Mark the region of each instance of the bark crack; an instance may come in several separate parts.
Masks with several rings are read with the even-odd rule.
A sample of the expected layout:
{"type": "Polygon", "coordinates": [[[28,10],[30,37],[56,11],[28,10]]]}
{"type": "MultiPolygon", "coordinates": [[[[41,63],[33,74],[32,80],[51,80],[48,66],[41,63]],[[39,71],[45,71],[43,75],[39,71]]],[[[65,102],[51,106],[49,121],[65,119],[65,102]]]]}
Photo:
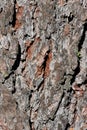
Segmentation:
{"type": "Polygon", "coordinates": [[[53,118],[49,118],[49,120],[54,121],[56,117],[58,110],[62,102],[62,100],[65,94],[63,91],[59,102],[55,112],[53,118]]]}
{"type": "Polygon", "coordinates": [[[18,52],[17,57],[15,61],[14,65],[13,65],[11,70],[14,71],[17,69],[20,63],[21,59],[21,48],[19,44],[18,47],[18,52]]]}
{"type": "Polygon", "coordinates": [[[16,2],[17,4],[16,0],[14,0],[14,10],[12,23],[11,23],[13,27],[15,27],[16,21],[16,2]]]}
{"type": "MultiPolygon", "coordinates": [[[[78,51],[80,54],[82,47],[83,44],[85,39],[85,34],[87,30],[87,24],[86,22],[83,26],[83,32],[80,40],[78,46],[78,51]]],[[[79,74],[80,70],[80,63],[81,57],[78,57],[78,64],[75,70],[74,69],[74,73],[71,80],[71,85],[75,82],[76,76],[79,74]]]]}

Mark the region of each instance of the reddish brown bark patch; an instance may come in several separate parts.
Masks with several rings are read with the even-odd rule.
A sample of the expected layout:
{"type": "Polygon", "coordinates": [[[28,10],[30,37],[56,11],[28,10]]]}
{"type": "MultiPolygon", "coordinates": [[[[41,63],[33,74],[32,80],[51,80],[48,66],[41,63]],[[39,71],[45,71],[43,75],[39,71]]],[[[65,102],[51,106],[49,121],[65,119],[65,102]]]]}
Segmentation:
{"type": "Polygon", "coordinates": [[[63,6],[65,2],[63,1],[65,0],[60,0],[57,2],[61,5],[59,6],[63,6]]]}
{"type": "Polygon", "coordinates": [[[33,56],[33,54],[35,50],[36,46],[40,41],[41,39],[38,37],[37,36],[33,42],[31,42],[29,41],[25,43],[25,44],[27,48],[27,58],[31,60],[33,56]]]}
{"type": "Polygon", "coordinates": [[[27,58],[30,59],[32,58],[32,54],[34,50],[34,47],[32,46],[30,46],[27,51],[27,55],[28,53],[27,58]]]}
{"type": "Polygon", "coordinates": [[[64,36],[68,35],[70,32],[70,25],[68,24],[66,24],[64,28],[64,36]]]}
{"type": "Polygon", "coordinates": [[[44,127],[43,130],[48,130],[47,127],[44,127]]]}
{"type": "MultiPolygon", "coordinates": [[[[43,59],[39,62],[41,62],[39,66],[37,68],[36,76],[38,76],[43,75],[44,77],[45,78],[49,76],[50,72],[50,63],[52,59],[52,52],[49,52],[47,56],[47,58],[46,60],[43,56],[42,58],[43,59]],[[45,67],[44,65],[45,62],[45,67]]],[[[43,55],[39,55],[38,57],[41,58],[39,57],[43,55]]],[[[39,60],[39,59],[38,58],[38,60],[39,60]]]]}
{"type": "Polygon", "coordinates": [[[3,122],[0,118],[0,128],[2,128],[2,130],[9,130],[7,126],[4,121],[3,122]]]}
{"type": "Polygon", "coordinates": [[[43,67],[44,66],[39,67],[38,65],[37,69],[36,76],[37,77],[41,75],[43,75],[44,72],[43,67]]]}
{"type": "Polygon", "coordinates": [[[69,127],[69,130],[73,130],[75,129],[71,127],[70,129],[69,127]]]}
{"type": "Polygon", "coordinates": [[[25,7],[19,6],[16,4],[16,11],[17,9],[16,16],[16,20],[14,28],[15,30],[21,27],[22,23],[22,19],[24,8],[25,7]]]}

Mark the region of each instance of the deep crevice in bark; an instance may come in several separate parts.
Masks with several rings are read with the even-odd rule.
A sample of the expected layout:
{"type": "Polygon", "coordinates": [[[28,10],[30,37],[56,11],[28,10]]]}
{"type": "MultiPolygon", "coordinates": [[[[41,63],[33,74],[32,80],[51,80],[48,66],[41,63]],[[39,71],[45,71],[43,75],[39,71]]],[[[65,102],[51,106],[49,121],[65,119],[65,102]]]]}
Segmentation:
{"type": "Polygon", "coordinates": [[[16,0],[14,0],[14,8],[13,19],[11,23],[9,24],[12,24],[13,28],[15,26],[16,22],[16,2],[17,4],[16,0]]]}
{"type": "Polygon", "coordinates": [[[66,79],[65,77],[64,80],[64,81],[59,84],[64,85],[65,85],[66,79]]]}
{"type": "Polygon", "coordinates": [[[74,69],[74,73],[71,80],[70,84],[72,85],[74,83],[76,76],[80,71],[80,63],[78,59],[78,64],[75,70],[74,69]]]}
{"type": "Polygon", "coordinates": [[[12,93],[13,95],[16,91],[16,88],[14,87],[13,91],[12,89],[12,93]]]}
{"type": "Polygon", "coordinates": [[[13,74],[15,73],[13,72],[12,70],[10,74],[9,72],[9,75],[5,77],[5,81],[6,80],[13,74]]]}
{"type": "Polygon", "coordinates": [[[87,30],[87,23],[86,23],[82,26],[84,26],[82,35],[80,41],[78,45],[78,52],[80,52],[82,48],[83,43],[85,39],[85,34],[87,30]]]}
{"type": "Polygon", "coordinates": [[[56,117],[56,115],[60,106],[62,102],[63,96],[64,98],[65,93],[63,92],[59,102],[56,110],[54,114],[53,118],[48,118],[52,121],[54,121],[56,117]]]}
{"type": "Polygon", "coordinates": [[[30,130],[32,130],[32,123],[30,117],[29,120],[30,130]]]}
{"type": "Polygon", "coordinates": [[[46,66],[46,65],[50,51],[49,49],[47,52],[47,54],[44,59],[44,61],[42,65],[43,67],[44,73],[43,77],[45,78],[46,66]]]}
{"type": "Polygon", "coordinates": [[[37,89],[38,92],[39,90],[42,84],[43,86],[44,82],[44,78],[43,80],[39,85],[37,89]]]}
{"type": "Polygon", "coordinates": [[[30,105],[31,100],[33,92],[33,90],[31,90],[29,96],[29,102],[30,114],[28,121],[29,121],[30,130],[32,130],[32,126],[31,117],[31,113],[32,109],[30,105]]]}
{"type": "Polygon", "coordinates": [[[81,85],[86,85],[87,83],[87,79],[80,84],[78,84],[79,88],[81,85]]]}
{"type": "Polygon", "coordinates": [[[66,126],[65,130],[69,130],[68,129],[70,126],[69,122],[66,126]]]}
{"type": "Polygon", "coordinates": [[[70,14],[68,17],[68,22],[71,22],[73,20],[74,16],[71,11],[70,14]]]}
{"type": "MultiPolygon", "coordinates": [[[[46,69],[46,65],[50,51],[49,49],[47,52],[47,55],[44,57],[44,61],[42,65],[42,68],[44,72],[43,75],[43,79],[41,83],[39,85],[37,89],[38,92],[40,88],[44,83],[46,76],[45,78],[46,69]]],[[[35,87],[36,87],[36,86],[35,85],[35,87]]]]}
{"type": "Polygon", "coordinates": [[[46,52],[48,53],[45,57],[44,59],[43,66],[42,64],[44,71],[45,71],[47,59],[48,59],[48,56],[49,52],[51,51],[46,52]]]}
{"type": "Polygon", "coordinates": [[[20,63],[21,57],[21,48],[19,44],[18,46],[18,52],[16,60],[13,66],[12,67],[12,71],[16,70],[18,67],[20,63]]]}
{"type": "MultiPolygon", "coordinates": [[[[82,35],[78,45],[78,52],[80,52],[82,48],[82,46],[84,42],[85,38],[85,34],[87,30],[87,23],[86,23],[82,26],[84,26],[82,35]]],[[[77,76],[80,71],[80,61],[81,57],[78,57],[78,64],[75,70],[74,69],[74,73],[71,80],[71,86],[74,82],[76,77],[76,74],[77,76]]]]}

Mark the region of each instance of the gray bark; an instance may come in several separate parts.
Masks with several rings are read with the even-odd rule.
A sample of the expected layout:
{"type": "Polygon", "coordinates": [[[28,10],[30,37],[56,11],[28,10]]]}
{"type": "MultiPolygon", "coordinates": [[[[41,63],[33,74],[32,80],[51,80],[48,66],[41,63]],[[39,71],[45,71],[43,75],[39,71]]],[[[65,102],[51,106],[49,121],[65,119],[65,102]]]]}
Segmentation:
{"type": "Polygon", "coordinates": [[[4,0],[0,2],[0,130],[87,130],[87,1],[85,0],[4,0]]]}

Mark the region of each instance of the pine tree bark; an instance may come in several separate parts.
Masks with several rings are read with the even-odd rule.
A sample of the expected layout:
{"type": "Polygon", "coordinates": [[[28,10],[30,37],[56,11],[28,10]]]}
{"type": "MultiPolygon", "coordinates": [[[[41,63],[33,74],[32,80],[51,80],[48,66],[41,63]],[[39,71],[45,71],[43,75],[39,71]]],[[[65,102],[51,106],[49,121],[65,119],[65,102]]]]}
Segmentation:
{"type": "Polygon", "coordinates": [[[87,130],[87,4],[86,0],[6,0],[8,1],[3,0],[0,4],[0,129],[5,130],[87,130]]]}

